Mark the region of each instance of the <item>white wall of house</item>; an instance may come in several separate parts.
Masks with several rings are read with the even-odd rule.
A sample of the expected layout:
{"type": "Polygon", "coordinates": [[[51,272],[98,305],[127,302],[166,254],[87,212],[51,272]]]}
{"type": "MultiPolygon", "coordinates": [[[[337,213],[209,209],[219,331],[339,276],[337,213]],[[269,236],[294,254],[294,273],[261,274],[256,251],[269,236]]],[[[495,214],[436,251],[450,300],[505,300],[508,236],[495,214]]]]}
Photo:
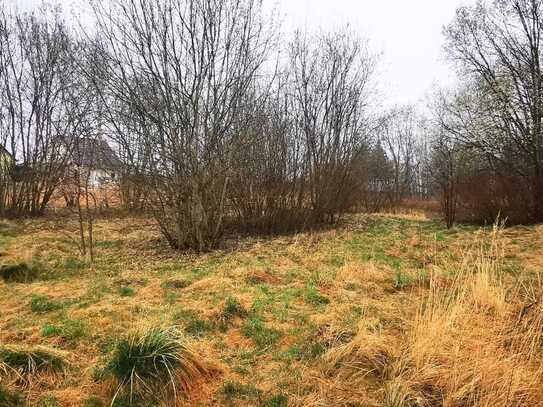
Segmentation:
{"type": "Polygon", "coordinates": [[[116,182],[118,178],[118,175],[112,171],[108,171],[100,169],[90,170],[89,179],[89,184],[94,187],[99,187],[107,183],[112,182],[116,182]]]}

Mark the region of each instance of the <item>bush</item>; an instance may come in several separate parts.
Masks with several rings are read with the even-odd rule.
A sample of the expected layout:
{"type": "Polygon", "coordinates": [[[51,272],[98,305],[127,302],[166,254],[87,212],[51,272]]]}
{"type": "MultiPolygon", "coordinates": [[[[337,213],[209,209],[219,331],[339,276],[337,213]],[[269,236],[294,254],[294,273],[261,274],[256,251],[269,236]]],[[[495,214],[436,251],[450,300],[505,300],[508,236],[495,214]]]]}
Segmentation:
{"type": "Polygon", "coordinates": [[[39,272],[37,267],[29,265],[25,263],[21,263],[13,265],[5,265],[0,268],[0,275],[3,280],[7,283],[29,283],[38,278],[39,272]]]}
{"type": "Polygon", "coordinates": [[[127,395],[132,403],[133,399],[157,400],[162,396],[176,396],[178,391],[188,392],[195,381],[210,374],[213,369],[203,362],[187,345],[179,336],[177,331],[173,329],[151,328],[153,329],[135,331],[117,343],[113,356],[106,369],[116,380],[118,384],[118,389],[114,399],[120,394],[127,395]]]}
{"type": "Polygon", "coordinates": [[[538,203],[534,198],[532,187],[534,180],[529,178],[511,174],[503,171],[483,171],[476,174],[462,178],[459,183],[458,190],[458,220],[480,224],[493,224],[497,218],[507,219],[508,224],[530,224],[542,221],[541,215],[538,211],[538,203]]]}

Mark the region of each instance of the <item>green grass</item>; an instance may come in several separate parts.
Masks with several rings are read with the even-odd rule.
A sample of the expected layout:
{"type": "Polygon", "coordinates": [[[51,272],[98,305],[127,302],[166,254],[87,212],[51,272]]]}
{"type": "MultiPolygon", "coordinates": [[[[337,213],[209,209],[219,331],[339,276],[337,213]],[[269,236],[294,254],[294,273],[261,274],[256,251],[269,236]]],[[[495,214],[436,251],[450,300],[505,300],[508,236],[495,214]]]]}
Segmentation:
{"type": "Polygon", "coordinates": [[[272,328],[267,327],[261,319],[257,317],[253,317],[246,321],[242,327],[242,331],[243,335],[252,340],[257,347],[261,348],[265,348],[273,345],[282,337],[281,332],[272,328]]]}
{"type": "Polygon", "coordinates": [[[249,384],[243,384],[239,382],[231,381],[227,381],[223,386],[221,392],[227,400],[242,399],[250,399],[248,400],[260,399],[261,391],[253,385],[249,384]]]}
{"type": "Polygon", "coordinates": [[[15,392],[9,391],[3,388],[0,383],[0,406],[5,407],[20,407],[25,405],[24,399],[22,394],[15,392]]]}
{"type": "Polygon", "coordinates": [[[288,407],[288,397],[284,395],[280,394],[273,396],[262,403],[262,407],[288,407]]]}
{"type": "Polygon", "coordinates": [[[177,332],[173,329],[151,328],[153,329],[135,331],[118,342],[106,369],[116,380],[118,384],[117,395],[127,396],[131,403],[134,399],[143,400],[160,400],[168,394],[175,394],[188,388],[191,382],[206,374],[206,370],[204,366],[180,338],[177,332]]]}
{"type": "Polygon", "coordinates": [[[59,404],[56,398],[52,395],[46,395],[40,400],[38,406],[41,407],[57,407],[60,405],[59,404]]]}
{"type": "Polygon", "coordinates": [[[33,295],[29,304],[32,311],[36,313],[45,313],[61,309],[64,306],[61,302],[54,300],[47,296],[41,295],[33,295]]]}
{"type": "Polygon", "coordinates": [[[118,292],[121,297],[133,297],[135,294],[135,290],[132,288],[127,286],[123,286],[119,288],[118,292]]]}
{"type": "Polygon", "coordinates": [[[25,379],[37,374],[44,373],[58,373],[63,372],[66,366],[66,359],[64,354],[54,349],[42,346],[35,346],[35,347],[19,345],[5,345],[0,347],[0,367],[4,365],[16,372],[18,376],[25,379]]]}
{"type": "Polygon", "coordinates": [[[303,293],[303,297],[305,302],[311,305],[315,306],[326,305],[330,303],[329,298],[320,294],[318,290],[312,285],[306,287],[303,293]]]}
{"type": "Polygon", "coordinates": [[[93,397],[91,397],[83,401],[83,407],[104,407],[105,405],[99,398],[93,397]]]}
{"type": "Polygon", "coordinates": [[[172,280],[167,280],[162,283],[161,286],[164,289],[169,290],[182,289],[188,287],[191,283],[190,281],[181,279],[170,279],[172,280]]]}
{"type": "Polygon", "coordinates": [[[55,324],[45,324],[42,328],[42,336],[47,337],[60,337],[68,341],[73,342],[77,341],[83,338],[87,335],[88,331],[87,325],[84,321],[76,319],[64,318],[59,323],[55,324]]]}
{"type": "Polygon", "coordinates": [[[205,320],[196,317],[189,320],[185,328],[185,332],[190,335],[194,337],[201,337],[205,335],[205,334],[213,329],[213,325],[209,322],[205,320]]]}
{"type": "Polygon", "coordinates": [[[37,279],[40,274],[40,269],[35,265],[30,265],[26,263],[18,263],[20,264],[5,265],[0,268],[0,277],[7,283],[30,283],[37,279]]]}
{"type": "Polygon", "coordinates": [[[415,284],[416,280],[410,276],[400,271],[396,271],[396,272],[394,276],[394,288],[398,289],[402,289],[406,288],[415,284]]]}

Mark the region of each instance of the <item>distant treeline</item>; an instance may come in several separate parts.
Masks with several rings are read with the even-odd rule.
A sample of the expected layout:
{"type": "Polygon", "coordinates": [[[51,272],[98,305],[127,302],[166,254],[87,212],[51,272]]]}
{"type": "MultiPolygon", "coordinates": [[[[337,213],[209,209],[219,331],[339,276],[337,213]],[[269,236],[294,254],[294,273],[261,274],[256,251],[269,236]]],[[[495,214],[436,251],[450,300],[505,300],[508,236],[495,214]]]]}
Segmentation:
{"type": "Polygon", "coordinates": [[[446,221],[451,227],[457,218],[487,222],[499,213],[515,222],[543,221],[542,77],[540,67],[541,1],[500,2],[459,9],[455,21],[445,30],[447,52],[463,74],[462,86],[454,91],[437,91],[429,113],[424,115],[409,106],[378,110],[378,59],[366,42],[347,29],[330,32],[296,32],[285,40],[274,13],[265,13],[257,0],[200,0],[174,1],[118,0],[92,3],[95,27],[87,31],[65,25],[61,10],[44,7],[29,14],[16,14],[0,8],[0,142],[3,146],[0,191],[0,209],[5,216],[42,215],[56,190],[73,190],[88,197],[88,183],[78,182],[84,171],[73,169],[80,138],[106,139],[117,152],[121,162],[119,182],[121,198],[126,209],[146,211],[154,215],[163,234],[173,248],[205,251],[217,246],[228,229],[265,233],[300,230],[326,223],[336,223],[346,212],[394,209],[406,198],[431,199],[439,197],[446,221]]]}

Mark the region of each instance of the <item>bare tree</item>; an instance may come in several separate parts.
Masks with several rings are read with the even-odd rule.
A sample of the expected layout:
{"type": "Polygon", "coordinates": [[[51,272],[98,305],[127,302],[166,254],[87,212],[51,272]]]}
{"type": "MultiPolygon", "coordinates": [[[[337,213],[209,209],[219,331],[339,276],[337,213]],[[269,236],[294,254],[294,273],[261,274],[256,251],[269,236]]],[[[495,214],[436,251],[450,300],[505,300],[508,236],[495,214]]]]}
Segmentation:
{"type": "Polygon", "coordinates": [[[359,191],[354,172],[355,162],[363,144],[368,140],[372,127],[369,106],[372,88],[371,78],[374,72],[376,60],[364,43],[355,37],[347,29],[339,32],[308,36],[299,32],[289,47],[290,65],[293,73],[294,119],[304,140],[305,168],[308,181],[309,196],[314,215],[318,219],[334,222],[336,215],[341,214],[352,207],[359,191]]]}
{"type": "MultiPolygon", "coordinates": [[[[111,8],[100,2],[93,3],[107,64],[101,65],[105,71],[99,77],[106,78],[103,101],[123,102],[133,117],[137,117],[138,130],[152,152],[147,178],[152,191],[150,198],[153,210],[164,236],[173,247],[206,250],[217,245],[223,232],[223,223],[226,211],[226,199],[231,180],[229,161],[233,127],[241,118],[241,103],[266,60],[271,43],[270,25],[262,17],[259,3],[254,0],[236,0],[220,1],[206,0],[174,1],[121,0],[112,2],[111,8]]],[[[118,117],[112,117],[111,128],[120,136],[126,137],[127,126],[121,125],[118,117]]]]}
{"type": "Polygon", "coordinates": [[[4,196],[8,201],[3,206],[12,215],[37,215],[42,214],[64,174],[71,152],[67,139],[84,131],[83,125],[91,102],[86,96],[88,92],[80,82],[77,67],[78,44],[72,37],[61,19],[60,10],[43,7],[39,14],[13,15],[0,9],[0,67],[1,94],[0,99],[0,134],[5,147],[11,152],[17,164],[12,173],[12,181],[9,194],[4,196]]]}
{"type": "Polygon", "coordinates": [[[456,118],[465,125],[463,130],[452,133],[456,139],[490,157],[495,164],[506,165],[510,170],[526,178],[531,184],[531,202],[529,210],[534,220],[543,220],[543,134],[542,130],[543,108],[543,77],[541,67],[541,40],[543,32],[543,3],[539,0],[498,0],[493,2],[483,1],[472,7],[459,8],[455,21],[445,31],[447,38],[447,49],[451,59],[455,61],[471,87],[471,92],[464,92],[456,107],[464,105],[471,108],[457,111],[456,118]]]}
{"type": "Polygon", "coordinates": [[[413,107],[409,106],[393,108],[386,116],[381,127],[380,137],[391,160],[393,176],[393,186],[391,200],[391,205],[395,207],[399,206],[404,198],[412,193],[414,189],[415,177],[419,166],[417,150],[420,143],[420,139],[418,118],[413,107]]]}

